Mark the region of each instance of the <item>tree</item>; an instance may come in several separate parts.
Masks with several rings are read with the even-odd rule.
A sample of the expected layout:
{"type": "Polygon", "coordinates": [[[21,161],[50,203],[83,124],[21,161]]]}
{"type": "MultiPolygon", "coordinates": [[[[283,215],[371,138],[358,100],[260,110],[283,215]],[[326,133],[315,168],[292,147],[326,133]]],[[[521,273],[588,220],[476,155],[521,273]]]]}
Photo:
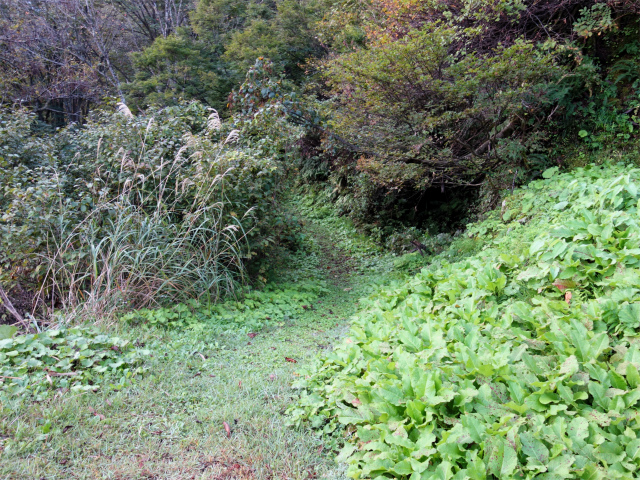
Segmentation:
{"type": "Polygon", "coordinates": [[[188,24],[188,14],[192,7],[192,0],[111,0],[114,6],[128,16],[133,32],[147,40],[147,44],[152,43],[158,37],[167,37],[173,33],[179,28],[188,24]]]}
{"type": "Polygon", "coordinates": [[[246,73],[258,57],[270,58],[278,70],[289,78],[299,82],[305,78],[304,65],[308,59],[321,56],[324,51],[314,34],[314,26],[321,16],[322,6],[317,0],[280,0],[272,2],[262,2],[254,0],[198,0],[190,16],[190,26],[179,28],[166,37],[157,37],[151,45],[132,57],[136,71],[135,80],[125,87],[133,103],[141,107],[154,104],[173,104],[180,98],[200,100],[218,109],[223,108],[233,87],[240,85],[246,73]]]}
{"type": "MultiPolygon", "coordinates": [[[[337,108],[336,125],[337,131],[359,147],[358,169],[386,188],[397,189],[409,186],[421,188],[433,185],[480,185],[488,178],[502,176],[502,183],[533,168],[532,160],[545,150],[554,120],[558,122],[570,104],[583,96],[585,81],[598,81],[596,70],[587,68],[585,57],[591,52],[578,46],[582,34],[575,27],[591,17],[591,28],[605,28],[592,9],[610,13],[611,29],[637,10],[636,2],[600,2],[592,0],[506,0],[498,2],[479,2],[472,0],[371,0],[356,26],[367,35],[360,43],[346,46],[334,41],[334,53],[323,65],[324,77],[333,94],[337,108]]],[[[323,25],[330,33],[339,20],[340,8],[334,7],[323,25]]],[[[615,57],[610,46],[600,62],[609,62],[615,57]]]]}
{"type": "Polygon", "coordinates": [[[120,80],[127,77],[130,67],[126,53],[132,49],[135,42],[121,32],[126,31],[126,19],[119,16],[111,4],[95,0],[33,0],[0,0],[0,81],[3,93],[2,103],[13,103],[31,107],[37,112],[40,118],[56,125],[61,125],[67,122],[82,122],[90,106],[102,100],[104,96],[112,94],[121,95],[120,80]]]}
{"type": "Polygon", "coordinates": [[[124,86],[131,106],[144,107],[151,105],[174,105],[179,103],[180,99],[197,99],[219,110],[225,109],[227,96],[234,84],[234,76],[220,59],[220,54],[197,39],[189,29],[183,27],[167,37],[158,37],[153,44],[140,52],[133,53],[132,58],[136,71],[134,80],[124,86]]]}

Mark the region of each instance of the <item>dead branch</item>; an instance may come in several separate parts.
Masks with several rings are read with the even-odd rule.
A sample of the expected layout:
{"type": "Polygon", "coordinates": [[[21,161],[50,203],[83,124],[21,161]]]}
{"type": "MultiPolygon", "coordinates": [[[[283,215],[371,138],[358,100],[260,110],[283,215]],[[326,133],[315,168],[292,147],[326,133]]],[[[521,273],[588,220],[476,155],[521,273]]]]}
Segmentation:
{"type": "Polygon", "coordinates": [[[0,287],[0,298],[1,302],[10,313],[21,323],[25,330],[29,330],[29,325],[27,321],[19,314],[8,297],[1,285],[0,287]]]}

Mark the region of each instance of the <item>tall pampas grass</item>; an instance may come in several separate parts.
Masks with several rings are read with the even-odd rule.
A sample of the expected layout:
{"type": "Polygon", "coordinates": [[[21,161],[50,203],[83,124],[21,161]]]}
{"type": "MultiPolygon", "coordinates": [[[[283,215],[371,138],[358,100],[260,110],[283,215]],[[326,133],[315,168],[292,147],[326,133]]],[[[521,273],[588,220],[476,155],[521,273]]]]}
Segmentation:
{"type": "MultiPolygon", "coordinates": [[[[52,300],[51,309],[62,309],[67,320],[80,319],[102,322],[114,319],[118,312],[157,305],[179,303],[191,299],[207,302],[215,302],[224,297],[233,295],[244,280],[243,250],[246,244],[247,233],[241,224],[252,215],[251,209],[239,217],[225,214],[227,207],[223,185],[228,171],[213,175],[212,171],[227,144],[238,139],[238,133],[233,131],[231,137],[216,143],[208,139],[189,134],[183,138],[184,144],[173,158],[164,160],[156,169],[145,174],[138,171],[138,162],[122,149],[120,173],[131,172],[115,196],[109,198],[103,193],[98,196],[91,212],[80,222],[61,214],[50,235],[51,243],[44,259],[47,270],[42,288],[52,300]],[[195,169],[193,176],[175,174],[188,168],[195,169]]],[[[205,137],[221,128],[220,120],[215,110],[209,117],[205,137]]]]}

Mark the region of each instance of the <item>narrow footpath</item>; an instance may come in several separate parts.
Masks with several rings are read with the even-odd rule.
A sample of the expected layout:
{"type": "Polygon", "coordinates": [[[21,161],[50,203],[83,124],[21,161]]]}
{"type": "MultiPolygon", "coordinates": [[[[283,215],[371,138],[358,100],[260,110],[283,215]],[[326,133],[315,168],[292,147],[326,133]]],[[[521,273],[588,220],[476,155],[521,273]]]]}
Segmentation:
{"type": "MultiPolygon", "coordinates": [[[[173,333],[154,330],[139,333],[138,341],[166,345],[168,350],[153,349],[147,373],[133,385],[117,390],[104,389],[96,393],[66,394],[48,401],[27,406],[11,420],[10,429],[15,440],[14,453],[3,457],[0,478],[21,479],[150,479],[175,480],[287,479],[342,478],[341,470],[313,432],[287,427],[284,412],[297,396],[291,385],[300,370],[333,346],[345,334],[349,317],[358,309],[358,298],[365,293],[376,273],[336,247],[327,229],[320,224],[308,222],[305,228],[314,245],[307,270],[315,270],[318,277],[324,279],[328,292],[297,316],[255,332],[229,330],[212,338],[203,330],[173,333]],[[44,434],[42,425],[50,422],[50,430],[44,434]]],[[[122,327],[121,336],[132,335],[122,327]]]]}

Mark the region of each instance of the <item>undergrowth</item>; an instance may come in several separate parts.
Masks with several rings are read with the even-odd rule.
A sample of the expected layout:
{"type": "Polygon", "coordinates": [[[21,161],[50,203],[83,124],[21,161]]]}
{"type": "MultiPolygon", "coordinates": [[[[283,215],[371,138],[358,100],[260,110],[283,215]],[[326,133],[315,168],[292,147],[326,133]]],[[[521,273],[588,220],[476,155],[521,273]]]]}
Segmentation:
{"type": "MultiPolygon", "coordinates": [[[[345,321],[358,307],[358,298],[371,290],[370,284],[383,278],[334,246],[334,232],[313,220],[304,224],[304,248],[273,260],[274,276],[265,290],[250,290],[216,305],[187,303],[154,311],[149,309],[109,326],[109,331],[150,352],[142,363],[145,370],[124,388],[110,388],[118,379],[94,377],[94,384],[103,386],[96,390],[67,391],[44,383],[48,396],[40,402],[19,395],[0,401],[0,478],[193,478],[343,478],[343,469],[334,465],[332,452],[306,428],[289,428],[284,412],[297,396],[291,385],[300,368],[331,347],[345,332],[345,321]],[[149,318],[167,318],[152,324],[149,318]]],[[[345,238],[355,232],[346,228],[338,235],[345,238]]],[[[72,370],[77,371],[82,367],[74,364],[72,370]]]]}
{"type": "Polygon", "coordinates": [[[136,376],[144,371],[144,359],[151,352],[134,346],[130,341],[117,337],[108,336],[92,329],[72,328],[74,329],[50,330],[37,334],[23,335],[0,340],[0,406],[11,404],[15,399],[22,399],[26,401],[41,401],[54,394],[63,395],[68,392],[96,391],[102,386],[117,389],[129,384],[136,376]]]}
{"type": "Polygon", "coordinates": [[[640,425],[637,406],[640,399],[640,304],[639,189],[640,170],[622,165],[607,165],[558,174],[556,167],[545,172],[545,180],[536,181],[507,198],[502,209],[492,212],[484,222],[469,226],[468,239],[459,239],[418,274],[379,289],[365,302],[363,310],[355,317],[348,338],[297,382],[303,397],[290,411],[293,423],[305,423],[331,436],[334,447],[344,444],[339,460],[348,462],[352,478],[447,479],[487,479],[636,478],[640,460],[640,425]]]}
{"type": "Polygon", "coordinates": [[[267,284],[263,290],[251,290],[242,295],[242,300],[225,302],[217,304],[203,304],[193,301],[172,307],[153,309],[142,309],[125,314],[121,319],[135,325],[148,325],[171,328],[195,327],[199,325],[205,325],[212,331],[223,330],[232,326],[236,329],[251,331],[258,330],[266,325],[288,320],[305,310],[311,308],[311,304],[328,291],[321,283],[308,281],[295,284],[267,284]]]}

